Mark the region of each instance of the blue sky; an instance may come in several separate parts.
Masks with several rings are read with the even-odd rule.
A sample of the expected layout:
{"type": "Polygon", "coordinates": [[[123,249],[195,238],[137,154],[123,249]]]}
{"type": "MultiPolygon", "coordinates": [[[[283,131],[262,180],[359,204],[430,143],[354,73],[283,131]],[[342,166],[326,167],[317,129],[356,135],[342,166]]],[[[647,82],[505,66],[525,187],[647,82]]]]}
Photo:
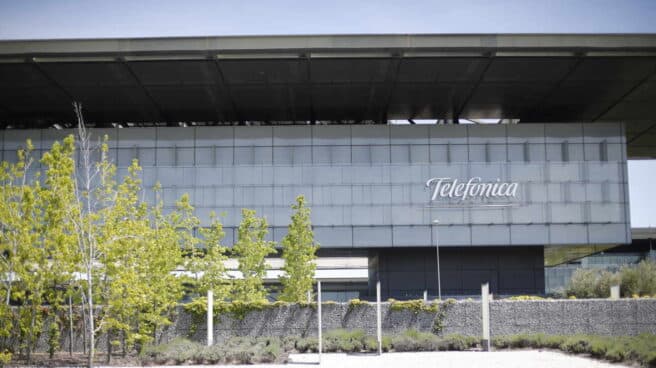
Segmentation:
{"type": "Polygon", "coordinates": [[[372,33],[616,33],[656,32],[656,1],[652,0],[460,0],[370,1],[358,0],[306,1],[288,0],[242,0],[238,1],[182,0],[0,0],[0,39],[49,38],[75,38],[263,34],[372,33]]]}
{"type": "MultiPolygon", "coordinates": [[[[656,0],[508,0],[504,1],[482,0],[389,1],[339,0],[327,1],[261,0],[219,1],[197,0],[0,0],[0,39],[78,38],[145,37],[225,35],[282,34],[419,33],[656,33],[656,0]]],[[[656,161],[634,161],[629,163],[632,226],[656,226],[656,197],[651,189],[656,179],[656,161]]]]}

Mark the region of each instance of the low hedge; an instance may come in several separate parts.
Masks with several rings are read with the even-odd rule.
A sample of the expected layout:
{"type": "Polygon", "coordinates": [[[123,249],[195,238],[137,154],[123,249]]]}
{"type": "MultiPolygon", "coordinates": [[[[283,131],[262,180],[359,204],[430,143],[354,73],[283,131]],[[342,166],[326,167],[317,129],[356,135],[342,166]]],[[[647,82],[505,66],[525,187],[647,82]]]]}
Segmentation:
{"type": "Polygon", "coordinates": [[[233,338],[219,345],[208,346],[180,338],[165,344],[148,346],[144,348],[140,356],[141,364],[177,364],[243,364],[285,362],[285,356],[280,339],[272,338],[233,338]]]}
{"type": "Polygon", "coordinates": [[[493,346],[500,349],[509,348],[544,348],[555,349],[574,354],[588,354],[596,358],[608,360],[612,362],[636,362],[644,366],[656,367],[656,336],[652,334],[643,334],[636,336],[615,337],[590,335],[574,335],[570,336],[560,335],[528,334],[496,337],[492,339],[493,346]]]}
{"type": "MultiPolygon", "coordinates": [[[[289,336],[282,338],[249,338],[245,337],[233,338],[210,347],[183,339],[176,339],[167,344],[148,346],[144,348],[140,358],[142,364],[230,364],[281,363],[285,362],[289,353],[318,352],[318,340],[314,337],[289,336]]],[[[537,349],[555,349],[574,354],[586,354],[596,358],[616,362],[638,363],[647,367],[656,367],[656,336],[652,334],[643,334],[636,336],[616,337],[589,335],[570,335],[521,334],[508,336],[500,336],[492,338],[492,345],[498,349],[532,348],[537,349]]],[[[470,336],[454,335],[439,336],[414,330],[408,330],[403,333],[383,337],[382,345],[383,351],[403,352],[408,351],[458,351],[479,348],[479,338],[470,336]]],[[[366,334],[361,330],[339,330],[327,331],[324,335],[323,352],[377,352],[378,343],[375,337],[366,334]]]]}
{"type": "MultiPolygon", "coordinates": [[[[208,347],[202,344],[185,339],[175,339],[166,344],[154,345],[145,347],[140,357],[141,363],[145,365],[152,364],[246,364],[270,362],[284,363],[289,353],[318,352],[318,340],[314,337],[289,336],[282,338],[233,338],[218,344],[208,347]]],[[[479,341],[475,338],[458,335],[450,335],[439,337],[433,334],[409,330],[401,334],[383,337],[382,345],[383,351],[427,351],[464,350],[476,347],[479,341]]],[[[374,336],[366,335],[363,330],[347,330],[339,329],[326,332],[323,337],[323,352],[378,352],[378,342],[374,336]]]]}

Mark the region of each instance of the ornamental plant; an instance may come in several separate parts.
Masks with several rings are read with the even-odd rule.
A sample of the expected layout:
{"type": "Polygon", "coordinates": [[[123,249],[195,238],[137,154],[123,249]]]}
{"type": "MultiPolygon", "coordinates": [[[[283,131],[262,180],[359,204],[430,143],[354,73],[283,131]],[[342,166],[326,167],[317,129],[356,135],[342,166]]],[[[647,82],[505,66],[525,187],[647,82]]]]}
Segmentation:
{"type": "Polygon", "coordinates": [[[284,275],[279,277],[282,288],[279,300],[298,303],[305,301],[307,298],[307,293],[311,292],[316,268],[316,255],[319,245],[315,242],[310,217],[310,209],[305,206],[306,202],[303,195],[299,195],[296,199],[296,203],[291,207],[294,211],[292,216],[287,235],[282,239],[282,257],[285,262],[283,267],[284,275]]]}
{"type": "Polygon", "coordinates": [[[242,209],[242,220],[238,229],[238,238],[232,249],[235,256],[239,263],[238,270],[242,273],[242,278],[235,280],[232,296],[233,301],[248,303],[266,301],[267,292],[263,281],[266,271],[266,256],[275,253],[274,243],[265,239],[268,232],[268,225],[265,218],[257,217],[255,210],[247,209],[242,209]]]}

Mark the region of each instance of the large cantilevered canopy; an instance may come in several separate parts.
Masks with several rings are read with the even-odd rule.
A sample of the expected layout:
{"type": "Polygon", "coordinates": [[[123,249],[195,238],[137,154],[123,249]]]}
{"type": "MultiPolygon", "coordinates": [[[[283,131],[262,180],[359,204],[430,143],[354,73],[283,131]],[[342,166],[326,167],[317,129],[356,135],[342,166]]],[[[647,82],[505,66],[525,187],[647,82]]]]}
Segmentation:
{"type": "Polygon", "coordinates": [[[219,124],[258,121],[271,124],[335,121],[383,123],[391,119],[423,119],[496,118],[517,119],[521,122],[626,121],[630,157],[656,157],[656,34],[517,35],[329,35],[307,36],[247,36],[176,38],[0,41],[0,123],[5,127],[42,127],[73,122],[71,101],[83,103],[87,120],[93,125],[130,122],[141,124],[196,122],[219,124]]]}

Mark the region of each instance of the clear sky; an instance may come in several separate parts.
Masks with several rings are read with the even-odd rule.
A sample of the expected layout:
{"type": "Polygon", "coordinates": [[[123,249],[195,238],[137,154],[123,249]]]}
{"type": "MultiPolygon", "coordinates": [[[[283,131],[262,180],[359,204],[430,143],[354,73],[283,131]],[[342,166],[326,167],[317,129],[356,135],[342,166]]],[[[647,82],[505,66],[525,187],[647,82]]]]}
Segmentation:
{"type": "MultiPolygon", "coordinates": [[[[395,33],[656,33],[656,0],[432,0],[379,1],[349,0],[316,1],[308,0],[119,0],[0,0],[0,39],[147,37],[223,35],[395,33]]],[[[629,163],[632,227],[656,226],[656,196],[651,189],[656,181],[656,161],[634,161],[629,163]]]]}
{"type": "Polygon", "coordinates": [[[617,33],[656,32],[656,0],[434,0],[378,1],[356,0],[223,0],[0,0],[0,38],[8,39],[45,38],[74,38],[262,34],[373,33],[617,33]]]}

